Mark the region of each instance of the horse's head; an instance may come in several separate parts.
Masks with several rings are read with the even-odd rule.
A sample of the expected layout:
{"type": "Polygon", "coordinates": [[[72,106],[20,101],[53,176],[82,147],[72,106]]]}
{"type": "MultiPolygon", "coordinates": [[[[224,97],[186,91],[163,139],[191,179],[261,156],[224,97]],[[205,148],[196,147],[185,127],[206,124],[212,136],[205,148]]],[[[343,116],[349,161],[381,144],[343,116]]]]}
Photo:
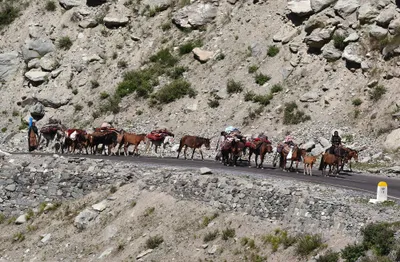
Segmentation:
{"type": "Polygon", "coordinates": [[[173,144],[174,138],[173,136],[166,136],[163,141],[164,146],[165,145],[170,144],[171,146],[172,142],[173,144]]]}
{"type": "Polygon", "coordinates": [[[271,144],[272,143],[265,143],[266,152],[269,153],[273,152],[273,148],[271,144]]]}
{"type": "Polygon", "coordinates": [[[205,138],[204,141],[204,145],[208,151],[209,149],[210,151],[211,146],[210,148],[210,139],[205,138]]]}
{"type": "Polygon", "coordinates": [[[348,155],[350,159],[353,158],[354,158],[355,162],[358,162],[358,152],[355,150],[351,150],[349,154],[348,155]]]}

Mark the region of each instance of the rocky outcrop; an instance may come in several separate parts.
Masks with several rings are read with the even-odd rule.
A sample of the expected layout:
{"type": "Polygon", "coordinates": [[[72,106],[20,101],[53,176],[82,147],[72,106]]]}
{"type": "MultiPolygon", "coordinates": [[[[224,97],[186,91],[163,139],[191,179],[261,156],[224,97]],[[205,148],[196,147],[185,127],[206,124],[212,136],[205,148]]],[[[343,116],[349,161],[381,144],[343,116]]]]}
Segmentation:
{"type": "Polygon", "coordinates": [[[338,0],[311,0],[311,7],[315,13],[319,12],[333,4],[338,0]]]}
{"type": "Polygon", "coordinates": [[[210,51],[203,50],[199,48],[195,47],[192,51],[194,55],[195,59],[196,59],[201,62],[204,63],[211,59],[213,57],[214,53],[210,51]]]}
{"type": "Polygon", "coordinates": [[[376,24],[382,27],[387,28],[392,20],[394,19],[396,15],[396,11],[394,9],[390,8],[382,11],[381,12],[376,18],[376,24]]]}
{"type": "Polygon", "coordinates": [[[388,30],[379,26],[375,25],[372,25],[369,29],[369,34],[371,37],[379,40],[385,38],[388,32],[388,30]]]}
{"type": "Polygon", "coordinates": [[[103,21],[106,26],[111,28],[124,26],[128,24],[129,22],[129,18],[124,16],[119,17],[117,16],[108,16],[104,17],[103,21]]]}
{"type": "Polygon", "coordinates": [[[357,17],[361,24],[368,23],[372,22],[379,14],[378,10],[370,3],[366,3],[362,5],[361,5],[359,9],[357,11],[357,17]]]}
{"type": "Polygon", "coordinates": [[[45,114],[45,108],[41,103],[37,103],[31,107],[29,111],[30,111],[31,116],[36,120],[39,120],[43,118],[45,114]]]}
{"type": "Polygon", "coordinates": [[[36,39],[34,40],[28,40],[22,48],[22,52],[25,62],[29,62],[31,59],[35,58],[39,58],[55,50],[55,47],[52,41],[48,39],[36,39]]]}
{"type": "Polygon", "coordinates": [[[60,5],[64,8],[68,10],[69,9],[73,8],[74,7],[83,6],[85,4],[85,0],[59,0],[60,5]]]}
{"type": "Polygon", "coordinates": [[[299,16],[305,16],[310,14],[313,13],[313,10],[311,6],[311,1],[309,0],[292,0],[288,1],[288,9],[293,13],[299,16]]]}
{"type": "Polygon", "coordinates": [[[184,7],[173,14],[172,22],[178,26],[184,28],[196,28],[204,25],[213,21],[217,15],[217,7],[209,3],[197,3],[184,7]]]}
{"type": "Polygon", "coordinates": [[[327,27],[329,28],[318,29],[314,30],[310,35],[305,37],[305,42],[309,47],[314,48],[318,48],[318,49],[322,48],[325,44],[329,42],[335,30],[335,27],[327,27]]]}
{"type": "Polygon", "coordinates": [[[350,43],[344,50],[342,56],[345,59],[349,62],[359,64],[361,64],[363,57],[362,47],[360,44],[356,43],[350,43]]]}
{"type": "Polygon", "coordinates": [[[301,96],[300,101],[303,102],[315,102],[319,101],[320,98],[317,92],[313,91],[310,91],[306,93],[301,96]]]}
{"type": "Polygon", "coordinates": [[[344,18],[355,12],[359,7],[360,5],[360,0],[338,0],[334,7],[334,9],[337,13],[337,14],[343,18],[344,18]]]}
{"type": "Polygon", "coordinates": [[[18,52],[14,51],[12,52],[4,53],[0,54],[0,81],[6,81],[13,76],[16,72],[18,68],[20,62],[20,58],[19,57],[18,52]]]}
{"type": "Polygon", "coordinates": [[[330,45],[325,45],[322,49],[323,52],[322,53],[323,57],[328,61],[335,61],[341,58],[342,56],[342,52],[334,47],[333,44],[328,44],[330,45]]]}
{"type": "Polygon", "coordinates": [[[395,129],[388,135],[387,136],[385,141],[383,145],[384,149],[390,152],[396,152],[399,148],[400,150],[400,145],[398,142],[400,139],[400,129],[395,129]]]}
{"type": "Polygon", "coordinates": [[[48,107],[56,109],[61,107],[62,106],[66,105],[70,102],[72,98],[70,97],[64,97],[60,100],[56,100],[58,99],[55,97],[51,98],[37,98],[37,102],[38,101],[46,107],[48,107]]]}

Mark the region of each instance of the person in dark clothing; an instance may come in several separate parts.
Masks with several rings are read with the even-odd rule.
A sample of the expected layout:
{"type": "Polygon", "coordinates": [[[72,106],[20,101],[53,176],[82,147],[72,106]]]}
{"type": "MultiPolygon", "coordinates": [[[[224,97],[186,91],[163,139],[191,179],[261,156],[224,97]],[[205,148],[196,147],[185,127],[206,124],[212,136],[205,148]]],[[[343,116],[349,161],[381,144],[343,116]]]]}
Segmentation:
{"type": "Polygon", "coordinates": [[[38,130],[35,124],[35,122],[32,122],[31,125],[28,130],[28,146],[29,152],[33,151],[33,150],[37,149],[37,148],[39,144],[39,139],[38,130]]]}
{"type": "Polygon", "coordinates": [[[331,138],[331,142],[332,146],[330,147],[329,152],[331,154],[335,154],[335,149],[341,145],[342,144],[341,142],[341,138],[338,133],[338,131],[334,131],[334,135],[331,138]]]}

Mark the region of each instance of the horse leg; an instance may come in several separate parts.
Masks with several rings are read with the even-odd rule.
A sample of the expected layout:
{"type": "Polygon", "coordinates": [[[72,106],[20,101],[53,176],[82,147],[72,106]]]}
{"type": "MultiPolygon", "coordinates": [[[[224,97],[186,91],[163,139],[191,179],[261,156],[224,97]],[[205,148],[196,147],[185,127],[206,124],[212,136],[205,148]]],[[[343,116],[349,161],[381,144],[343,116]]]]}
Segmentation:
{"type": "Polygon", "coordinates": [[[249,164],[249,168],[251,168],[251,160],[252,152],[250,148],[249,149],[249,156],[248,160],[249,164]]]}
{"type": "Polygon", "coordinates": [[[194,155],[195,151],[196,148],[194,148],[192,152],[191,160],[193,160],[194,155]]]}
{"type": "Polygon", "coordinates": [[[187,147],[185,144],[184,153],[184,158],[186,161],[187,158],[186,157],[187,147]]]}
{"type": "Polygon", "coordinates": [[[201,149],[200,147],[199,150],[202,158],[202,162],[203,160],[204,162],[203,153],[201,149]]]}

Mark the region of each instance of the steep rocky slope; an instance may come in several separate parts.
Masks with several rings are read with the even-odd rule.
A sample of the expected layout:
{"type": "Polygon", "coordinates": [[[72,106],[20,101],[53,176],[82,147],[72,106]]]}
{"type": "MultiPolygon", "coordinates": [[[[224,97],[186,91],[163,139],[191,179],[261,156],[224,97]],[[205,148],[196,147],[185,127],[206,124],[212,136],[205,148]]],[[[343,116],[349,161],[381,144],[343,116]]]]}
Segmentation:
{"type": "MultiPolygon", "coordinates": [[[[342,135],[353,136],[357,146],[381,143],[389,132],[397,127],[397,122],[391,115],[397,111],[399,69],[399,40],[400,20],[399,8],[394,0],[369,1],[359,0],[240,1],[180,2],[159,0],[149,1],[102,1],[62,0],[58,2],[40,1],[13,3],[21,10],[12,23],[2,27],[0,66],[1,88],[4,99],[1,104],[3,132],[16,132],[31,110],[40,119],[39,126],[51,117],[58,118],[71,127],[89,128],[98,125],[106,119],[121,127],[140,132],[164,126],[173,130],[179,135],[186,133],[214,136],[227,125],[239,126],[246,133],[265,131],[277,141],[289,130],[302,141],[329,135],[334,128],[342,129],[342,135]],[[123,80],[125,72],[137,70],[123,86],[119,85],[123,80]]],[[[397,146],[390,146],[386,149],[396,150],[397,146]]]]}

